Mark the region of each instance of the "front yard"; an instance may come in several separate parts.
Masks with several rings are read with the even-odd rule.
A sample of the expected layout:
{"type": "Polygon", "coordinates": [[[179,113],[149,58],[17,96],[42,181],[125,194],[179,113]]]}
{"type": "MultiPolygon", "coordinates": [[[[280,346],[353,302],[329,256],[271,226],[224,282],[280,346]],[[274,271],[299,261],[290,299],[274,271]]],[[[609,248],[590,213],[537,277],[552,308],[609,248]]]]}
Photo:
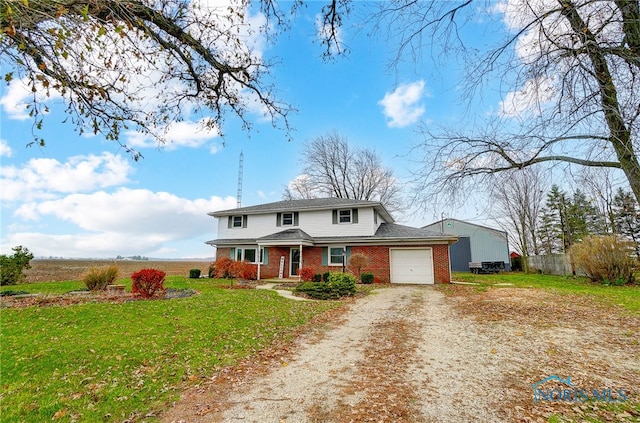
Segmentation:
{"type": "MultiPolygon", "coordinates": [[[[24,308],[5,308],[1,309],[0,357],[2,382],[0,413],[3,421],[43,422],[60,419],[64,421],[121,421],[152,416],[177,397],[184,388],[202,382],[224,367],[232,365],[242,358],[275,343],[286,341],[297,327],[310,321],[315,316],[338,305],[334,302],[301,302],[288,300],[271,291],[228,289],[228,281],[194,280],[172,275],[167,280],[166,287],[195,289],[198,294],[188,298],[122,302],[91,302],[62,306],[55,301],[50,305],[33,306],[24,308]]],[[[85,287],[79,280],[1,287],[5,290],[49,293],[39,301],[46,305],[53,295],[85,287]]]]}
{"type": "MultiPolygon", "coordinates": [[[[3,421],[156,421],[185,390],[208,386],[218,376],[247,374],[239,369],[222,371],[259,352],[263,358],[273,351],[295,354],[287,343],[320,321],[330,321],[324,311],[336,310],[328,316],[337,316],[347,309],[336,302],[292,301],[267,290],[231,289],[228,281],[168,276],[166,286],[178,290],[190,289],[196,294],[186,298],[109,302],[60,300],[59,294],[84,288],[82,281],[46,282],[1,287],[2,291],[13,290],[47,294],[30,300],[29,307],[9,307],[3,299],[1,312],[0,354],[1,372],[0,413],[3,421]]],[[[443,317],[437,327],[426,323],[434,317],[428,301],[414,310],[416,330],[424,331],[426,341],[411,348],[442,365],[437,376],[438,367],[418,367],[413,377],[424,373],[424,379],[406,392],[429,388],[432,393],[446,388],[424,381],[449,380],[448,366],[460,365],[455,372],[468,372],[470,381],[479,372],[472,367],[471,355],[452,361],[452,356],[437,352],[450,344],[433,342],[436,328],[450,343],[467,342],[468,351],[484,351],[489,365],[514,367],[497,381],[511,396],[509,417],[520,415],[527,421],[639,421],[638,385],[632,379],[640,374],[640,290],[639,286],[615,287],[594,285],[582,279],[520,274],[475,275],[454,273],[454,280],[476,284],[421,287],[428,293],[434,289],[446,295],[446,302],[440,305],[459,317],[443,317]],[[532,408],[530,384],[556,372],[588,387],[609,387],[606,381],[613,380],[630,393],[629,401],[622,403],[583,402],[574,406],[548,402],[532,408]],[[482,343],[446,328],[451,323],[462,334],[470,329],[482,343]]],[[[388,407],[387,394],[399,395],[398,384],[390,384],[388,393],[380,397],[367,397],[361,408],[362,413],[379,413],[375,407],[388,407]]],[[[368,355],[383,357],[378,349],[392,344],[381,344],[379,335],[363,333],[363,347],[378,351],[368,355]]],[[[399,307],[398,316],[385,323],[395,328],[409,317],[407,308],[399,307]]],[[[373,389],[365,371],[348,383],[373,389]]],[[[244,365],[259,366],[268,359],[243,361],[244,365]]],[[[383,374],[387,361],[379,360],[375,373],[383,374]]],[[[407,411],[416,408],[416,398],[407,398],[407,411]]],[[[351,409],[330,411],[343,418],[351,409]]],[[[478,392],[490,381],[478,378],[478,392]]],[[[353,319],[357,328],[369,328],[358,319],[353,319]]],[[[371,360],[362,361],[362,369],[371,369],[371,360]]],[[[392,293],[394,286],[381,288],[392,293]]],[[[127,287],[130,292],[130,280],[123,280],[127,287]]],[[[491,403],[486,410],[500,405],[491,403]]],[[[332,321],[339,327],[344,322],[332,321]]]]}

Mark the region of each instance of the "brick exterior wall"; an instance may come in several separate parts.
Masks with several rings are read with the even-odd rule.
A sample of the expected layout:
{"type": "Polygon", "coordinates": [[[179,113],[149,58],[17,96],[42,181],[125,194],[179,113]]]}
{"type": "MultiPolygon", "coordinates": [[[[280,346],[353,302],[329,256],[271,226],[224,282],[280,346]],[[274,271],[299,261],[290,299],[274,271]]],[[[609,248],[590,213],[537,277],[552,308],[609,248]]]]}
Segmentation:
{"type": "MultiPolygon", "coordinates": [[[[374,283],[390,283],[390,271],[389,248],[409,248],[405,245],[384,245],[382,246],[351,246],[351,254],[361,253],[369,258],[369,264],[362,272],[374,273],[374,283]]],[[[427,244],[423,245],[412,245],[410,248],[431,247],[433,255],[434,277],[435,283],[450,283],[451,279],[449,260],[449,249],[447,244],[440,244],[432,245],[427,244]]],[[[278,278],[280,258],[285,256],[284,277],[289,277],[290,247],[268,247],[269,257],[268,264],[260,266],[261,279],[278,278]]],[[[322,247],[303,247],[301,267],[311,267],[317,273],[342,271],[342,266],[322,266],[322,247]]],[[[217,250],[217,257],[230,257],[230,248],[220,246],[217,250]]]]}

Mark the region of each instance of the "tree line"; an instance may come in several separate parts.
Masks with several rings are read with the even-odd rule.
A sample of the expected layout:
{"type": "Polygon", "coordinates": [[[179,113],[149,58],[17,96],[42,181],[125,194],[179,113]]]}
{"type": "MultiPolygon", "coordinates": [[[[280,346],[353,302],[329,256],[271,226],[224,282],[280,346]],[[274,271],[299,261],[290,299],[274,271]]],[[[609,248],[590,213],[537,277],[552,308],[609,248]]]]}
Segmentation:
{"type": "Polygon", "coordinates": [[[496,192],[496,208],[494,217],[502,219],[503,227],[510,233],[511,243],[525,256],[558,254],[568,252],[572,247],[591,235],[616,235],[632,242],[635,248],[636,256],[640,259],[640,207],[632,192],[618,187],[608,199],[597,204],[586,192],[578,188],[572,191],[564,190],[554,183],[549,190],[545,190],[537,172],[530,169],[522,173],[512,174],[511,178],[503,180],[504,184],[500,191],[496,192]]]}

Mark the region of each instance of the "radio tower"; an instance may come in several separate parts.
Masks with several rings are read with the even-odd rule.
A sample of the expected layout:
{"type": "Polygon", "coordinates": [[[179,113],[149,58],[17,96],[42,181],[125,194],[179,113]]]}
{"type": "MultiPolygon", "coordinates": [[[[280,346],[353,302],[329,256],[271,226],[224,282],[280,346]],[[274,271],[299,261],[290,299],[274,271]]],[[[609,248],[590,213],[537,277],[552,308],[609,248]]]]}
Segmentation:
{"type": "Polygon", "coordinates": [[[243,159],[244,161],[243,151],[241,150],[239,161],[238,183],[237,194],[237,208],[241,207],[242,190],[243,176],[243,159]]]}

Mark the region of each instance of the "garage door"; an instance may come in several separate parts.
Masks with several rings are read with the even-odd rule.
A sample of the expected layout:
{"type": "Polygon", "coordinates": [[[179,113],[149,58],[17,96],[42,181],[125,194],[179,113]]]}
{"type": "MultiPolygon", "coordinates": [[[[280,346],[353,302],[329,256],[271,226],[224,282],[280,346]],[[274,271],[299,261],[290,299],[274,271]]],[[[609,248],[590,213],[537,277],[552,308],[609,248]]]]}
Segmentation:
{"type": "Polygon", "coordinates": [[[423,248],[419,249],[390,249],[390,263],[391,283],[397,283],[420,284],[434,284],[434,279],[433,260],[431,248],[423,248]]]}

